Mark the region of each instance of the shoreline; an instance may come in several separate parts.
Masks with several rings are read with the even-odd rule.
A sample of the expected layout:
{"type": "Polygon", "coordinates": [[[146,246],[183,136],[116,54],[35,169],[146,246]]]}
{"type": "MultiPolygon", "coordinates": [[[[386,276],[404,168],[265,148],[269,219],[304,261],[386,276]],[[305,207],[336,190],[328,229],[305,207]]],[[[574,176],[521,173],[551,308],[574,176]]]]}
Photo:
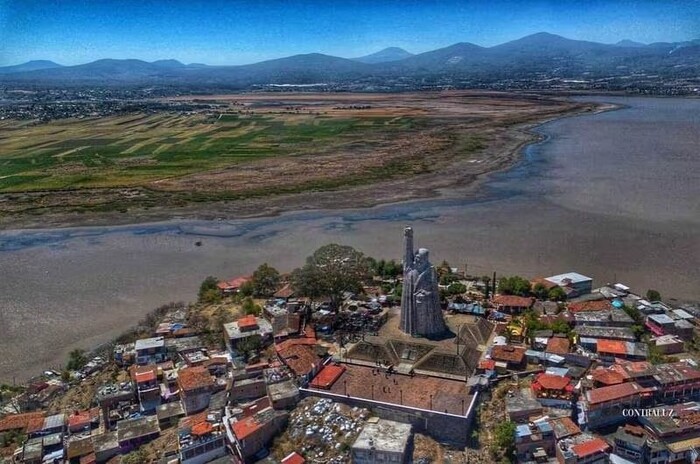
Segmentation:
{"type": "MultiPolygon", "coordinates": [[[[236,201],[193,203],[181,208],[170,208],[166,210],[144,210],[125,215],[117,213],[88,213],[83,217],[69,217],[65,214],[54,217],[49,214],[34,217],[27,215],[0,226],[0,235],[59,231],[106,229],[126,229],[142,226],[158,226],[179,222],[183,223],[264,219],[304,213],[363,210],[430,200],[448,200],[468,195],[477,198],[476,190],[492,176],[513,169],[523,158],[523,152],[528,146],[544,142],[546,137],[535,129],[551,122],[583,115],[592,115],[624,109],[624,105],[595,101],[594,108],[584,107],[538,121],[518,124],[506,130],[507,134],[517,139],[515,146],[493,156],[495,163],[493,167],[484,172],[468,175],[464,178],[453,178],[441,184],[438,179],[428,179],[426,185],[410,188],[401,196],[378,198],[366,195],[367,191],[381,190],[392,191],[394,187],[412,183],[425,177],[411,176],[393,181],[372,183],[362,186],[315,192],[309,191],[286,195],[273,195],[236,201]],[[281,207],[291,203],[293,207],[281,207]]],[[[442,172],[427,176],[442,178],[442,172]]]]}

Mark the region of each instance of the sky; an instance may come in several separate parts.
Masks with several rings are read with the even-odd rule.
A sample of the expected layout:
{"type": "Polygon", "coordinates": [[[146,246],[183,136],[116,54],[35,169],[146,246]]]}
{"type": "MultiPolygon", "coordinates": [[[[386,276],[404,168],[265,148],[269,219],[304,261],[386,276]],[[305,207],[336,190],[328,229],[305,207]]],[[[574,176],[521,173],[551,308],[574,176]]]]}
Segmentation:
{"type": "Polygon", "coordinates": [[[647,43],[663,41],[672,42],[700,38],[700,0],[596,0],[576,1],[558,0],[480,1],[348,0],[342,1],[266,0],[254,1],[186,0],[0,0],[0,67],[38,59],[49,59],[65,65],[73,65],[105,58],[134,58],[146,60],[176,59],[185,63],[228,64],[245,64],[297,54],[316,52],[345,57],[363,56],[390,46],[401,47],[415,54],[461,42],[471,42],[484,46],[492,46],[530,34],[544,31],[575,39],[612,43],[625,39],[647,43]]]}

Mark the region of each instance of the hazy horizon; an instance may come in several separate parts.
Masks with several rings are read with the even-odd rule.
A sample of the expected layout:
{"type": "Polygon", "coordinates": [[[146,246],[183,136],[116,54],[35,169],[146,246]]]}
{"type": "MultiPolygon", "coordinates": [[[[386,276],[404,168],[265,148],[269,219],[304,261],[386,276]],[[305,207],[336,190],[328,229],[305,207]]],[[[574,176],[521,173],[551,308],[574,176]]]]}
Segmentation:
{"type": "Polygon", "coordinates": [[[388,47],[400,47],[412,53],[420,53],[462,42],[469,42],[488,47],[540,32],[546,32],[572,39],[608,43],[629,40],[643,43],[687,41],[700,37],[700,2],[691,0],[667,2],[639,1],[560,1],[534,0],[524,5],[520,2],[502,1],[485,5],[481,2],[388,1],[377,4],[356,1],[337,3],[307,1],[294,4],[276,1],[262,3],[247,1],[232,2],[154,1],[89,2],[74,0],[35,2],[0,0],[0,67],[36,60],[51,60],[64,65],[75,65],[102,59],[139,59],[150,62],[165,59],[175,59],[184,63],[204,63],[212,65],[240,65],[304,53],[318,53],[349,58],[370,54],[388,47]]]}

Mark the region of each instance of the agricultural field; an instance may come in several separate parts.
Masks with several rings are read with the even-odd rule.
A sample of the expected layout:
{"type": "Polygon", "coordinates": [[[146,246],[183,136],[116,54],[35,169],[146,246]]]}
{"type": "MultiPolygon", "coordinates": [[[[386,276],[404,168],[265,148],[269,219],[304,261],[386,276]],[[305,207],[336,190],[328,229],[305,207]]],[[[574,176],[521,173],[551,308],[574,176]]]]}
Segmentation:
{"type": "Polygon", "coordinates": [[[410,129],[413,123],[411,118],[373,117],[367,118],[306,115],[245,115],[224,113],[215,116],[166,114],[125,116],[100,119],[65,120],[36,126],[6,122],[0,126],[0,191],[7,192],[66,189],[145,186],[151,182],[227,167],[271,157],[277,157],[318,151],[369,136],[410,129]]]}
{"type": "Polygon", "coordinates": [[[429,92],[398,94],[362,94],[262,93],[169,98],[217,105],[215,110],[168,112],[58,120],[47,122],[0,120],[0,227],[126,223],[165,219],[175,216],[210,218],[258,215],[307,208],[353,208],[422,197],[473,184],[481,176],[505,167],[517,159],[519,147],[536,137],[526,130],[538,122],[576,112],[595,110],[594,105],[546,97],[479,92],[429,92]]]}

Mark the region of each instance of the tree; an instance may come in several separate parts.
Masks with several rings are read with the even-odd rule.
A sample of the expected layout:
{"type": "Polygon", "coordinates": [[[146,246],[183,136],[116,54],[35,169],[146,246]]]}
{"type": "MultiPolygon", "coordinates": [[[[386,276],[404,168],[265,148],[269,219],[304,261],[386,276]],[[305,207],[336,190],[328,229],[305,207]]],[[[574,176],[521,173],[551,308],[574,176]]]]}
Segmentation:
{"type": "Polygon", "coordinates": [[[220,299],[220,293],[218,287],[218,279],[213,276],[207,276],[204,280],[200,285],[198,296],[198,301],[204,303],[211,303],[216,301],[211,301],[212,299],[217,300],[214,296],[214,291],[218,296],[219,301],[220,299]]]}
{"type": "Polygon", "coordinates": [[[199,298],[200,303],[210,304],[219,303],[222,299],[221,293],[217,290],[213,289],[207,289],[199,298]]]}
{"type": "Polygon", "coordinates": [[[81,349],[75,349],[69,353],[69,359],[66,368],[69,370],[79,370],[88,362],[85,351],[81,349]]]}
{"type": "Polygon", "coordinates": [[[237,296],[246,297],[250,297],[254,295],[255,293],[255,288],[253,283],[250,279],[249,281],[244,282],[240,287],[237,293],[237,296]]]}
{"type": "Polygon", "coordinates": [[[467,287],[463,284],[459,282],[454,282],[448,286],[447,291],[448,294],[453,295],[463,294],[467,292],[467,287]]]}
{"type": "Polygon", "coordinates": [[[515,422],[509,421],[499,422],[494,431],[495,444],[503,451],[506,456],[511,456],[515,443],[515,429],[516,431],[515,422]]]}
{"type": "Polygon", "coordinates": [[[251,297],[246,297],[242,304],[242,309],[245,315],[253,315],[257,316],[261,314],[262,308],[258,305],[257,305],[251,297]]]}
{"type": "Polygon", "coordinates": [[[503,294],[525,296],[529,296],[531,287],[529,280],[519,276],[513,276],[509,277],[502,277],[498,282],[498,291],[503,294]]]}
{"type": "Polygon", "coordinates": [[[448,273],[450,274],[443,274],[440,278],[440,284],[443,285],[448,285],[448,286],[460,279],[454,274],[448,273]]]}
{"type": "Polygon", "coordinates": [[[661,293],[656,290],[652,289],[648,289],[646,293],[646,298],[647,300],[653,302],[662,300],[661,299],[661,293]]]}
{"type": "Polygon", "coordinates": [[[273,295],[277,289],[280,283],[280,274],[275,268],[270,266],[266,263],[264,263],[257,268],[252,275],[253,295],[257,297],[269,297],[273,295]]]}
{"type": "Polygon", "coordinates": [[[565,291],[560,287],[556,286],[549,290],[549,291],[547,295],[550,300],[559,302],[565,300],[567,296],[565,291]]]}
{"type": "Polygon", "coordinates": [[[549,294],[549,292],[545,285],[540,282],[537,282],[532,288],[532,292],[538,299],[543,300],[548,298],[549,294]]]}
{"type": "Polygon", "coordinates": [[[369,276],[369,263],[367,258],[360,252],[349,246],[330,244],[322,247],[315,251],[312,256],[308,257],[305,266],[292,272],[292,286],[297,293],[312,298],[324,296],[329,297],[332,310],[338,310],[344,292],[350,292],[359,293],[362,289],[362,284],[369,276]]]}

